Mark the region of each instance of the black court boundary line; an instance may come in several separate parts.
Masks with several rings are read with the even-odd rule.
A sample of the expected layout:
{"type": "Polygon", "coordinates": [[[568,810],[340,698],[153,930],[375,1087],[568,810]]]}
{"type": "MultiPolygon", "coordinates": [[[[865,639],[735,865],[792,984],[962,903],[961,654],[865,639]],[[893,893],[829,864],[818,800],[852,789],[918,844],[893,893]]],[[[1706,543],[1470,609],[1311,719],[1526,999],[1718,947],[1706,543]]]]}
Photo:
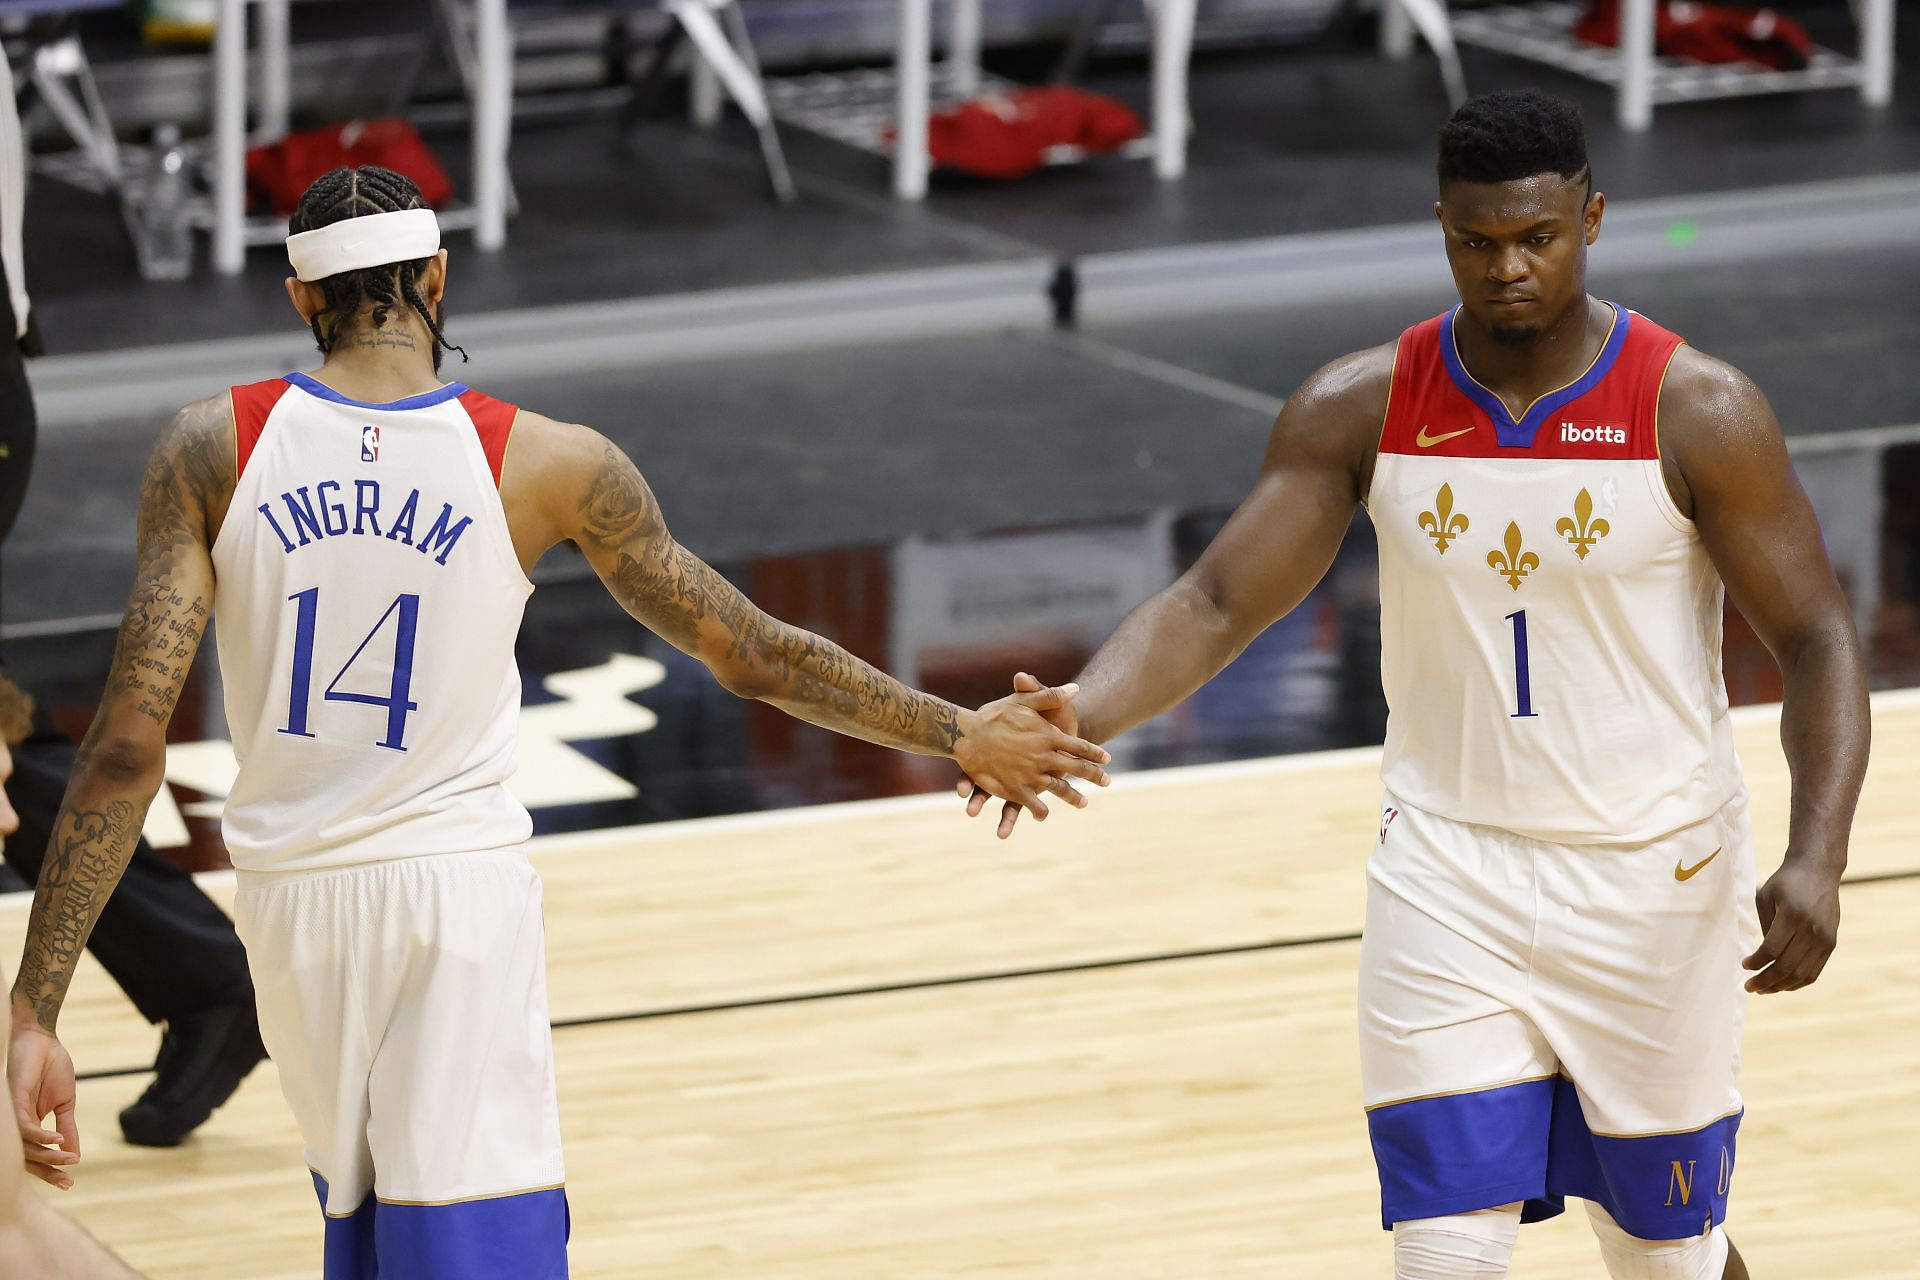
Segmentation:
{"type": "MultiPolygon", "coordinates": [[[[552,1021],[549,1026],[555,1031],[804,1004],[1070,974],[1097,972],[1194,960],[1263,953],[1361,940],[1360,931],[1305,936],[1253,943],[927,979],[635,1011],[552,1021]]],[[[1843,879],[1842,888],[1920,879],[1920,868],[1843,879]]],[[[144,1066],[77,1073],[76,1081],[102,1080],[150,1074],[153,1068],[144,1066]]]]}

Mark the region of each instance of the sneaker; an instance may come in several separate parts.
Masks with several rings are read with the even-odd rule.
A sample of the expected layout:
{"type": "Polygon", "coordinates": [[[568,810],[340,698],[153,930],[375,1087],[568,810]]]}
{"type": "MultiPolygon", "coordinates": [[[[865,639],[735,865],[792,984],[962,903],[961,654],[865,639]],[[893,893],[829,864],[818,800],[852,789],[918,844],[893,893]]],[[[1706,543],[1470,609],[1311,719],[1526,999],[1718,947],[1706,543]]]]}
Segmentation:
{"type": "Polygon", "coordinates": [[[151,1084],[136,1102],[122,1111],[119,1117],[124,1136],[130,1144],[152,1147],[175,1147],[232,1096],[246,1076],[266,1055],[252,1002],[242,1005],[225,1005],[167,1021],[151,1084]]]}

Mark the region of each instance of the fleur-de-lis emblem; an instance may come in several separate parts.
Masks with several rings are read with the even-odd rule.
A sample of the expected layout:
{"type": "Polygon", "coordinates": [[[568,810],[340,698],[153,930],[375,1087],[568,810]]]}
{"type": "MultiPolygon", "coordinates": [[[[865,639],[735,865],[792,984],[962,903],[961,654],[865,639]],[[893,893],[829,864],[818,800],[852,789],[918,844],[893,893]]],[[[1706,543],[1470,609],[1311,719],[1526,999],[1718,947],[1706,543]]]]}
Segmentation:
{"type": "Polygon", "coordinates": [[[1510,523],[1506,531],[1504,543],[1505,551],[1496,550],[1489,552],[1487,558],[1488,565],[1507,579],[1510,588],[1517,591],[1525,577],[1540,566],[1540,559],[1534,552],[1522,550],[1522,535],[1516,523],[1510,523]]]}
{"type": "Polygon", "coordinates": [[[1434,542],[1437,552],[1443,555],[1453,540],[1468,529],[1469,522],[1466,516],[1453,510],[1453,495],[1449,484],[1442,484],[1436,496],[1435,510],[1420,512],[1418,519],[1419,525],[1434,542]]]}
{"type": "Polygon", "coordinates": [[[1610,526],[1605,518],[1592,518],[1593,504],[1590,493],[1584,488],[1575,496],[1573,517],[1561,517],[1556,526],[1556,532],[1569,542],[1580,559],[1584,560],[1597,542],[1609,534],[1610,526]]]}

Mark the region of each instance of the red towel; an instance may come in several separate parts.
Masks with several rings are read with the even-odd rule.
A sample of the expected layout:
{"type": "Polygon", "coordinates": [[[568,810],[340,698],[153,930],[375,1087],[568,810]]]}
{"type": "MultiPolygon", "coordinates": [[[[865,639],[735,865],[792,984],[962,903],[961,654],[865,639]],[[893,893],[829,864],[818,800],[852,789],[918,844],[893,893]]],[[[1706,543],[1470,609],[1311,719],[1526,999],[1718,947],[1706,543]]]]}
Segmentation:
{"type": "MultiPolygon", "coordinates": [[[[1655,39],[1657,53],[1707,63],[1753,62],[1776,70],[1798,70],[1806,67],[1814,45],[1803,25],[1770,9],[1747,9],[1681,0],[1661,0],[1656,10],[1655,39]]],[[[1606,47],[1618,46],[1620,25],[1620,0],[1593,0],[1574,30],[1578,39],[1606,47]]]]}
{"type": "MultiPolygon", "coordinates": [[[[932,117],[929,123],[928,153],[933,164],[984,177],[1006,179],[1023,176],[1041,167],[1051,146],[1073,145],[1091,152],[1111,152],[1142,135],[1141,119],[1122,102],[1067,86],[1022,88],[966,103],[932,117]]],[[[886,136],[896,136],[890,125],[886,136]]]]}
{"type": "Polygon", "coordinates": [[[245,167],[250,203],[281,216],[291,215],[308,185],[334,167],[372,164],[393,170],[413,180],[421,189],[423,201],[430,207],[442,207],[451,197],[452,187],[446,173],[410,123],[399,118],[385,118],[294,133],[277,142],[248,150],[245,167]]]}

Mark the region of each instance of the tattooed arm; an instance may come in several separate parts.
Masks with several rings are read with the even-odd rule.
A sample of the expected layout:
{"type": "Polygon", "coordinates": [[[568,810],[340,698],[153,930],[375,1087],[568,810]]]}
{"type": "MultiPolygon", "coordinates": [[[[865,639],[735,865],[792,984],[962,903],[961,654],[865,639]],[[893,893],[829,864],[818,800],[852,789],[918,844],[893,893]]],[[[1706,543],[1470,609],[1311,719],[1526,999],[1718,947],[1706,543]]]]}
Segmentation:
{"type": "Polygon", "coordinates": [[[973,762],[995,776],[988,788],[1044,816],[1043,790],[1067,795],[1063,774],[1103,782],[1105,751],[1059,730],[1049,733],[1035,708],[1071,699],[1071,692],[1023,695],[970,711],[906,686],[831,641],[768,615],[669,533],[655,498],[631,461],[596,432],[522,413],[516,425],[502,492],[519,542],[536,553],[563,539],[576,543],[615,598],[630,614],[677,648],[701,660],[724,687],[740,696],[764,701],[815,725],[899,750],[956,759],[973,775],[973,762]]]}
{"type": "Polygon", "coordinates": [[[37,884],[20,970],[12,989],[12,1097],[32,1170],[59,1186],[72,1180],[55,1166],[78,1159],[72,1115],[72,1067],[52,1034],[77,961],[98,916],[134,851],[149,806],[164,778],[166,727],[205,630],[215,588],[209,548],[234,482],[233,421],[225,395],[183,409],[161,434],[148,463],[138,502],[136,577],[98,713],[81,745],[37,884]],[[56,1133],[39,1127],[50,1111],[56,1116],[56,1133]]]}

